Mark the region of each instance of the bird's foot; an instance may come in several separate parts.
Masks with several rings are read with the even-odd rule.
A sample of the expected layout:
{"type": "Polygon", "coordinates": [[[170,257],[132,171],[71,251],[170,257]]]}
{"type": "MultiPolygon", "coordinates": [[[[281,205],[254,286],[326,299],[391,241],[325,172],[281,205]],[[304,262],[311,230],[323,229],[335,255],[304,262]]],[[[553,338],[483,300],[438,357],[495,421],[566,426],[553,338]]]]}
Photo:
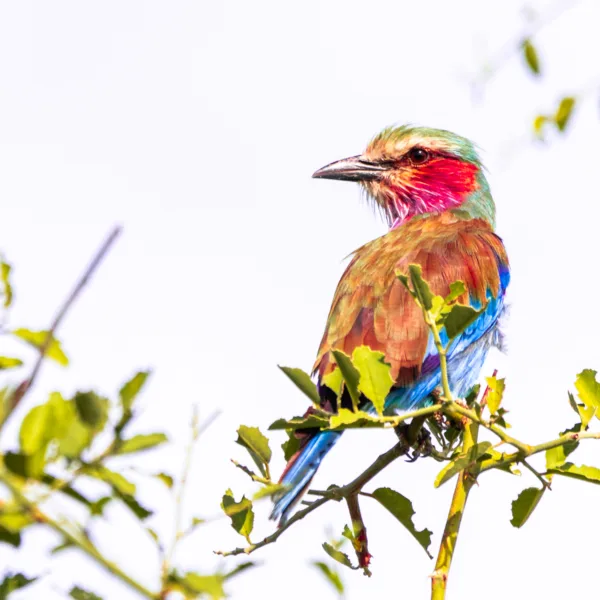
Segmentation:
{"type": "Polygon", "coordinates": [[[407,462],[415,462],[420,456],[428,456],[432,453],[433,447],[431,440],[431,435],[427,429],[420,427],[415,436],[414,428],[411,428],[412,424],[403,423],[394,429],[394,430],[399,439],[406,447],[406,453],[408,456],[407,462]]]}
{"type": "Polygon", "coordinates": [[[433,451],[433,445],[431,441],[431,434],[427,429],[421,428],[418,434],[416,444],[413,448],[413,452],[409,454],[407,461],[411,463],[416,461],[420,457],[427,457],[431,455],[433,451]]]}

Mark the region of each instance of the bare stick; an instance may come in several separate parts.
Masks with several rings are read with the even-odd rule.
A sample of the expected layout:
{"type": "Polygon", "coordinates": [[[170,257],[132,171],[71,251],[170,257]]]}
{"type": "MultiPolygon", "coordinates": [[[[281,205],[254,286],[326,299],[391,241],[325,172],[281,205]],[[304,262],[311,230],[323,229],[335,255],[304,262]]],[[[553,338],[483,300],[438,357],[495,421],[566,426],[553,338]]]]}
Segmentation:
{"type": "Polygon", "coordinates": [[[120,226],[115,226],[109,235],[97,252],[70,294],[59,309],[46,335],[46,337],[39,349],[39,355],[35,364],[29,377],[22,382],[13,393],[5,416],[4,421],[8,418],[24,397],[35,381],[40,371],[47,351],[54,338],[54,335],[67,313],[70,309],[117,239],[123,230],[120,226]]]}

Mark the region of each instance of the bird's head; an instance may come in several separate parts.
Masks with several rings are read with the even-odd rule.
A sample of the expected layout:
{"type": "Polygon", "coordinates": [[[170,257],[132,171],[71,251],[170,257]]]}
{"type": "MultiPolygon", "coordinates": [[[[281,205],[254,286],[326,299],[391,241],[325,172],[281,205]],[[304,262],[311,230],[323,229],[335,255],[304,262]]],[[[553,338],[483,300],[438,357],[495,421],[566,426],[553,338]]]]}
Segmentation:
{"type": "Polygon", "coordinates": [[[396,227],[416,215],[438,213],[453,209],[460,211],[471,217],[484,218],[494,225],[495,208],[479,157],[474,146],[469,140],[447,131],[420,127],[401,126],[386,129],[374,137],[362,154],[334,162],[316,171],[312,177],[359,182],[383,212],[391,227],[396,227]]]}

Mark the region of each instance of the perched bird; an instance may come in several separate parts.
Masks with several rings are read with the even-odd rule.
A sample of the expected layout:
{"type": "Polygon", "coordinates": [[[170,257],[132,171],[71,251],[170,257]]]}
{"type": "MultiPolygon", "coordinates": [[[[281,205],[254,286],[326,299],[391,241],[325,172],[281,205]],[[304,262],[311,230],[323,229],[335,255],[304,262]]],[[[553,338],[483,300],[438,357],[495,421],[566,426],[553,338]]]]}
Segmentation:
{"type": "MultiPolygon", "coordinates": [[[[421,265],[423,277],[436,295],[447,296],[451,282],[462,281],[467,291],[458,301],[478,309],[485,308],[470,326],[452,342],[448,350],[448,370],[451,389],[456,398],[464,397],[477,380],[489,348],[501,344],[498,322],[503,311],[505,292],[510,279],[508,259],[501,239],[494,233],[495,206],[479,156],[469,140],[447,131],[420,127],[401,126],[386,129],[373,138],[363,154],[334,162],[316,171],[312,177],[358,182],[383,214],[391,228],[387,233],[356,250],[336,289],[314,368],[323,408],[335,411],[335,396],[321,381],[336,367],[329,351],[339,349],[350,355],[355,347],[365,345],[384,354],[395,382],[386,399],[386,412],[410,411],[433,403],[431,393],[441,384],[440,364],[431,333],[424,322],[421,310],[396,276],[396,271],[407,272],[410,264],[421,265]]],[[[272,517],[284,522],[310,483],[323,458],[341,436],[339,432],[314,430],[302,436],[300,450],[290,459],[280,481],[287,487],[275,500],[272,517]]]]}

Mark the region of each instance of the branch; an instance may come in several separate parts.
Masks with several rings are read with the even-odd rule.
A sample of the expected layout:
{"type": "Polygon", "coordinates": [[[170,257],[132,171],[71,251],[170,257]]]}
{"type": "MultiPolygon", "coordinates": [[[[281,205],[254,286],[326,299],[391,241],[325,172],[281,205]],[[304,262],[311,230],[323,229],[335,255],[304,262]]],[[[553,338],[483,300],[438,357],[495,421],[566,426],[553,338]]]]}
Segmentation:
{"type": "Polygon", "coordinates": [[[354,538],[353,544],[357,557],[359,565],[363,570],[364,574],[370,577],[371,573],[369,566],[371,558],[371,554],[369,553],[366,526],[362,517],[357,493],[346,496],[346,501],[348,506],[352,527],[352,531],[354,538]]]}
{"type": "Polygon", "coordinates": [[[16,501],[35,521],[45,524],[58,533],[67,542],[77,547],[105,569],[120,580],[146,598],[153,600],[159,600],[160,596],[148,589],[125,573],[114,563],[110,561],[98,550],[78,526],[76,533],[70,532],[67,527],[40,510],[34,502],[30,501],[24,493],[23,484],[15,477],[2,468],[0,472],[0,480],[11,492],[16,501]]]}
{"type": "Polygon", "coordinates": [[[325,491],[311,490],[307,494],[320,496],[320,498],[292,516],[285,524],[272,534],[266,537],[260,542],[243,547],[237,548],[231,551],[215,551],[216,554],[224,556],[233,556],[241,554],[249,554],[265,546],[273,543],[288,529],[294,524],[330,500],[340,501],[358,493],[362,487],[395,460],[406,453],[408,449],[407,443],[400,442],[380,456],[362,473],[352,481],[343,487],[333,487],[325,491]]]}
{"type": "Polygon", "coordinates": [[[107,254],[122,231],[121,226],[116,226],[111,232],[94,257],[75,286],[72,291],[58,311],[47,333],[44,343],[40,346],[38,358],[29,377],[18,386],[7,404],[6,412],[0,425],[6,421],[33,385],[40,371],[47,351],[54,337],[54,335],[66,315],[107,254]]]}
{"type": "Polygon", "coordinates": [[[527,452],[517,452],[505,455],[500,461],[491,459],[485,460],[480,463],[480,472],[484,472],[489,470],[503,467],[514,463],[523,462],[524,459],[547,450],[566,445],[571,442],[587,439],[600,439],[600,432],[593,433],[593,432],[571,432],[553,440],[533,446],[527,446],[527,452]]]}
{"type": "MultiPolygon", "coordinates": [[[[441,600],[445,598],[447,581],[461,524],[469,493],[476,481],[479,468],[477,464],[459,473],[453,497],[451,503],[444,531],[442,537],[434,571],[431,577],[432,585],[431,600],[441,600]]],[[[466,425],[463,439],[462,452],[467,454],[477,443],[479,424],[472,422],[466,425]]]]}
{"type": "Polygon", "coordinates": [[[474,411],[455,402],[448,402],[442,407],[442,411],[451,416],[456,417],[457,414],[466,417],[496,434],[502,441],[511,445],[518,449],[522,453],[527,455],[532,447],[510,436],[500,427],[483,419],[474,411]]]}
{"type": "Polygon", "coordinates": [[[310,504],[308,507],[294,514],[284,525],[280,527],[272,534],[266,537],[261,541],[255,544],[251,544],[244,548],[240,547],[230,551],[215,551],[215,554],[223,556],[235,556],[241,554],[249,554],[265,546],[273,543],[290,527],[295,523],[299,521],[319,507],[328,502],[332,498],[324,497],[310,504]]]}

